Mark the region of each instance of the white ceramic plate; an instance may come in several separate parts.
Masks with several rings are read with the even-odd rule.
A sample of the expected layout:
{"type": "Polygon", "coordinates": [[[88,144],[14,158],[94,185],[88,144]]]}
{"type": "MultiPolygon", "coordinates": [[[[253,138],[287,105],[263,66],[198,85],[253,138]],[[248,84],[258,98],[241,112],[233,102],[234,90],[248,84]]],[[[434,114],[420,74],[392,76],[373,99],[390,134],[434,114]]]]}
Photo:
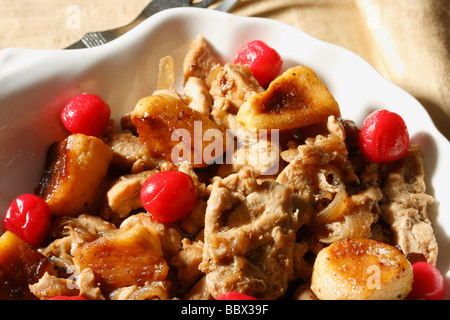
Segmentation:
{"type": "Polygon", "coordinates": [[[437,130],[424,108],[408,93],[384,79],[365,61],[358,56],[342,48],[318,40],[288,25],[268,19],[240,17],[211,10],[181,8],[168,10],[155,15],[124,36],[106,45],[95,48],[69,51],[59,50],[51,51],[16,49],[7,49],[0,51],[0,211],[4,212],[12,200],[21,193],[32,192],[41,174],[48,147],[52,142],[61,140],[66,134],[59,121],[59,112],[66,101],[77,93],[86,92],[99,94],[111,106],[114,118],[118,120],[123,114],[132,110],[139,99],[152,93],[156,85],[159,58],[169,55],[174,57],[179,89],[182,81],[182,62],[190,41],[200,34],[208,40],[224,62],[231,62],[237,49],[246,42],[257,39],[263,40],[276,49],[284,59],[284,69],[301,64],[310,66],[327,86],[340,105],[343,117],[354,120],[359,126],[370,112],[379,108],[385,108],[399,113],[407,123],[413,142],[420,143],[423,149],[428,190],[437,200],[428,210],[437,235],[439,246],[438,268],[446,275],[447,291],[446,299],[450,297],[450,200],[447,183],[450,177],[450,144],[437,130]]]}

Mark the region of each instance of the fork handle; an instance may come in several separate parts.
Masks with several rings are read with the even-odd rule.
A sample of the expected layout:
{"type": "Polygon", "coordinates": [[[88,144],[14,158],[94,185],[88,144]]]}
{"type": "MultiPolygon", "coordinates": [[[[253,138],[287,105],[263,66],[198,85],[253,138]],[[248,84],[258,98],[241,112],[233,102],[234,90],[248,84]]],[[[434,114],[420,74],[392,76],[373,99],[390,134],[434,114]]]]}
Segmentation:
{"type": "MultiPolygon", "coordinates": [[[[80,40],[65,48],[66,49],[81,49],[99,46],[109,42],[119,37],[135,27],[142,22],[154,14],[166,9],[173,8],[174,6],[173,0],[152,0],[139,15],[137,18],[127,25],[116,29],[103,31],[86,33],[80,40]]],[[[221,11],[228,11],[239,1],[237,0],[223,1],[214,9],[221,11]]],[[[213,0],[203,0],[202,2],[194,5],[195,6],[199,6],[201,5],[206,7],[215,1],[213,0]]],[[[189,6],[190,1],[185,4],[185,6],[189,6]]],[[[178,0],[174,1],[180,6],[178,0]]]]}
{"type": "Polygon", "coordinates": [[[78,41],[67,47],[65,48],[68,49],[79,49],[95,47],[104,44],[113,40],[117,37],[115,32],[107,31],[103,31],[105,32],[90,32],[86,34],[78,41]]]}

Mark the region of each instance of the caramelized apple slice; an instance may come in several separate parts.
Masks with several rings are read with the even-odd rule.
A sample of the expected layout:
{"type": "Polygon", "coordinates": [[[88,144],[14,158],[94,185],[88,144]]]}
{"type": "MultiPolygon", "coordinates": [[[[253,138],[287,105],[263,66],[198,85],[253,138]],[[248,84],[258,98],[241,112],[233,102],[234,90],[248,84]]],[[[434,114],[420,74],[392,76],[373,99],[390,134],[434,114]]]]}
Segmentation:
{"type": "Polygon", "coordinates": [[[269,87],[265,92],[252,96],[241,106],[237,115],[237,120],[244,124],[246,128],[263,129],[274,129],[285,130],[294,129],[317,123],[326,122],[329,116],[333,115],[337,117],[340,116],[340,110],[337,102],[325,86],[319,79],[313,70],[305,66],[297,66],[286,71],[271,83],[269,87]]]}
{"type": "Polygon", "coordinates": [[[137,284],[142,286],[147,282],[160,281],[165,280],[168,272],[168,266],[162,255],[161,244],[157,233],[145,227],[141,224],[137,224],[127,228],[120,229],[117,233],[107,234],[93,241],[84,243],[75,251],[74,258],[74,262],[82,270],[87,268],[91,268],[95,276],[96,280],[100,283],[102,288],[108,291],[123,287],[137,284]]]}
{"type": "Polygon", "coordinates": [[[45,256],[29,246],[29,245],[14,234],[7,230],[0,238],[0,300],[21,300],[38,299],[29,291],[29,285],[36,282],[47,272],[51,274],[56,273],[52,265],[45,256]]]}
{"type": "Polygon", "coordinates": [[[151,96],[141,99],[137,104],[131,115],[132,122],[136,126],[140,141],[146,145],[153,156],[161,156],[172,162],[177,163],[184,161],[188,161],[195,167],[203,167],[225,152],[227,135],[224,129],[209,118],[190,108],[180,99],[173,95],[159,91],[151,96]]]}
{"type": "Polygon", "coordinates": [[[319,299],[332,300],[390,300],[405,299],[412,289],[413,273],[411,264],[400,250],[387,244],[366,238],[340,240],[321,250],[317,256],[314,266],[311,282],[311,288],[319,299]]]}
{"type": "Polygon", "coordinates": [[[40,196],[46,201],[50,208],[51,214],[56,215],[66,215],[73,216],[85,212],[94,203],[98,189],[106,175],[113,155],[111,148],[98,138],[81,134],[73,134],[58,144],[52,146],[49,153],[44,174],[40,181],[35,193],[40,196]]]}

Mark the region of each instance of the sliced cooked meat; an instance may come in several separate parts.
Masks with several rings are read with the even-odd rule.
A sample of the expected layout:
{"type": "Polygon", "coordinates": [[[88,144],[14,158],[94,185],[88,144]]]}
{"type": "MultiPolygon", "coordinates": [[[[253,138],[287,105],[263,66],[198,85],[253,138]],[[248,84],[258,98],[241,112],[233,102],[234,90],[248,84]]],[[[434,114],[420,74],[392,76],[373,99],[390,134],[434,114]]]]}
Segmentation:
{"type": "Polygon", "coordinates": [[[407,153],[404,158],[398,161],[398,166],[389,173],[382,190],[386,200],[381,206],[383,219],[390,225],[394,235],[394,240],[396,245],[400,246],[405,255],[413,253],[423,255],[429,263],[435,265],[437,259],[438,247],[432,226],[427,213],[427,206],[434,203],[434,198],[426,193],[424,178],[423,160],[420,147],[414,144],[407,153]]]}
{"type": "Polygon", "coordinates": [[[294,211],[290,189],[272,180],[258,184],[255,175],[251,170],[243,169],[238,173],[221,180],[214,182],[206,211],[205,224],[203,261],[200,267],[206,274],[206,281],[209,292],[215,297],[229,291],[237,291],[263,299],[275,299],[283,295],[287,287],[287,282],[293,272],[295,234],[298,227],[298,220],[297,211],[294,211]]]}
{"type": "Polygon", "coordinates": [[[185,83],[190,77],[196,77],[206,81],[210,72],[215,68],[220,65],[218,58],[214,55],[205,38],[199,35],[198,37],[191,42],[190,48],[188,52],[185,57],[183,65],[185,83]]]}

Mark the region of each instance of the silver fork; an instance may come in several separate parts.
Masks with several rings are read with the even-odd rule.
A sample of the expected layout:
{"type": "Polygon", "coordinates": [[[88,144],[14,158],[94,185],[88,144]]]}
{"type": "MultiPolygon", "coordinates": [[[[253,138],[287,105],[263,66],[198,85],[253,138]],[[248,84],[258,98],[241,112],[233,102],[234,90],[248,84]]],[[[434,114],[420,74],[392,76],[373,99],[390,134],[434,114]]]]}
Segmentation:
{"type": "MultiPolygon", "coordinates": [[[[84,35],[80,40],[64,49],[78,49],[96,47],[111,41],[119,37],[138,25],[151,16],[156,13],[166,9],[178,7],[190,7],[207,8],[216,1],[214,0],[204,0],[194,3],[194,0],[152,0],[140,14],[137,18],[127,25],[114,29],[97,32],[91,32],[84,35]]],[[[231,10],[238,1],[239,0],[223,0],[216,6],[215,10],[223,11],[225,12],[231,10]]]]}

